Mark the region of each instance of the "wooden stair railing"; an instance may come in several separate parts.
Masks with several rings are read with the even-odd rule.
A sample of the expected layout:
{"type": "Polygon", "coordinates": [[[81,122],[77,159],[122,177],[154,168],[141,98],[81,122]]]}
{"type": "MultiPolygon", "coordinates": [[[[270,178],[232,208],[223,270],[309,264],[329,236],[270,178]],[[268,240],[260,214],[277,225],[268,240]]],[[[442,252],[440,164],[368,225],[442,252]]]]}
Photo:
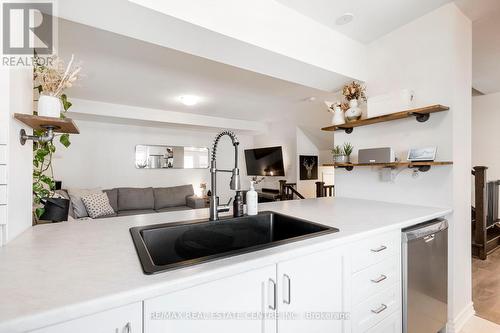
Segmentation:
{"type": "Polygon", "coordinates": [[[316,182],[316,197],[333,197],[335,194],[335,186],[333,185],[325,185],[325,182],[321,182],[320,181],[316,182]]]}
{"type": "Polygon", "coordinates": [[[489,254],[500,247],[500,227],[497,226],[498,218],[498,208],[497,204],[498,197],[496,193],[491,193],[491,191],[498,191],[498,185],[500,181],[487,182],[487,167],[483,166],[475,166],[471,172],[474,178],[475,207],[471,207],[472,225],[472,255],[480,259],[485,260],[489,254]],[[488,194],[488,187],[490,192],[488,194]]]}
{"type": "Polygon", "coordinates": [[[300,193],[296,190],[296,183],[287,183],[286,180],[281,180],[279,181],[280,187],[280,195],[279,193],[280,200],[292,200],[294,199],[294,195],[300,199],[305,199],[305,197],[300,193]]]}

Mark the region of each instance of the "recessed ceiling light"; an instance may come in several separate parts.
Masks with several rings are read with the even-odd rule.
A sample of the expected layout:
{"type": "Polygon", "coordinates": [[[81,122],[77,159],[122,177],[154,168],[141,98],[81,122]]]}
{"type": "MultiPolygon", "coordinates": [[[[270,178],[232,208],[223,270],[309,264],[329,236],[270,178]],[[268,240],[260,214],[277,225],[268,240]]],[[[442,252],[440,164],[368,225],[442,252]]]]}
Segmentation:
{"type": "Polygon", "coordinates": [[[197,104],[200,100],[200,97],[193,95],[183,95],[179,97],[180,102],[185,105],[188,106],[193,106],[197,104]]]}
{"type": "Polygon", "coordinates": [[[351,13],[344,13],[344,14],[336,19],[336,24],[339,25],[345,25],[353,21],[354,17],[355,16],[351,13]]]}

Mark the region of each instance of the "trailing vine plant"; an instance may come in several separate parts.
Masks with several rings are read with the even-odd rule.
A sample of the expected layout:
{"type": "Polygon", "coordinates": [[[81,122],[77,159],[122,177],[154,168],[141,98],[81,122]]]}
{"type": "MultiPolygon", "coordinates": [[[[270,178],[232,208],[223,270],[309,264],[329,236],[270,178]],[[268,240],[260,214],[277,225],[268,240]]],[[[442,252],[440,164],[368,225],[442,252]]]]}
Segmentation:
{"type": "MultiPolygon", "coordinates": [[[[35,95],[46,94],[57,97],[61,100],[63,110],[60,115],[63,120],[72,103],[68,99],[66,94],[61,93],[65,89],[71,87],[73,83],[77,80],[80,67],[73,65],[73,55],[66,69],[62,66],[62,62],[55,56],[42,60],[35,53],[34,60],[34,69],[33,76],[35,95]]],[[[53,197],[55,192],[55,183],[52,162],[53,155],[56,151],[56,146],[52,140],[47,142],[33,142],[33,184],[32,188],[33,192],[34,212],[36,217],[40,218],[45,211],[43,201],[48,198],[53,197]]],[[[71,145],[69,134],[65,133],[57,136],[61,145],[67,148],[71,145]]],[[[45,132],[42,130],[34,130],[34,136],[42,136],[45,132]]],[[[36,110],[33,115],[37,115],[36,110]]]]}

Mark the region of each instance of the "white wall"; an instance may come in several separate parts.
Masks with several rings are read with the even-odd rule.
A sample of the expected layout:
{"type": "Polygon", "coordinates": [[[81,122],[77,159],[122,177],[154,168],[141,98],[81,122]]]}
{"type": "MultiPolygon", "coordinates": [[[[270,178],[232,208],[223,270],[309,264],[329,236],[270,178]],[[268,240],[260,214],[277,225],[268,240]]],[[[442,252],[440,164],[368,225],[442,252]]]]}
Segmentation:
{"type": "MultiPolygon", "coordinates": [[[[162,144],[207,147],[211,148],[216,132],[209,132],[191,131],[176,129],[117,124],[79,120],[78,124],[81,134],[71,136],[71,145],[68,150],[59,145],[53,162],[55,178],[63,181],[63,187],[91,188],[138,187],[158,187],[191,184],[198,186],[203,182],[210,186],[210,175],[208,169],[156,169],[136,169],[135,164],[135,145],[140,144],[162,144]]],[[[234,159],[234,149],[229,138],[224,137],[220,142],[217,157],[217,167],[222,168],[232,168],[234,159]]],[[[253,146],[252,137],[244,135],[237,135],[240,142],[240,163],[242,184],[248,187],[248,181],[245,172],[243,149],[253,146]]],[[[221,202],[227,201],[235,193],[229,190],[229,174],[218,174],[218,194],[221,198],[221,202]]]]}
{"type": "Polygon", "coordinates": [[[450,111],[432,115],[429,121],[422,124],[410,119],[379,124],[361,128],[355,128],[353,134],[337,133],[334,144],[341,144],[346,141],[353,142],[356,151],[361,148],[392,146],[401,158],[405,160],[407,150],[411,147],[438,146],[437,160],[454,160],[453,167],[435,167],[413,179],[411,170],[402,170],[394,183],[379,181],[378,169],[358,168],[350,172],[338,169],[336,173],[336,192],[338,196],[352,197],[436,206],[453,207],[454,213],[450,218],[450,245],[449,322],[450,331],[459,328],[461,318],[471,312],[470,239],[470,167],[471,57],[471,23],[454,4],[448,4],[404,26],[372,43],[368,46],[369,70],[367,84],[369,96],[406,88],[416,91],[416,105],[441,104],[450,106],[450,111]]]}
{"type": "Polygon", "coordinates": [[[488,166],[487,174],[489,180],[495,180],[500,179],[500,130],[499,126],[500,122],[500,93],[496,93],[482,96],[473,96],[472,101],[472,166],[488,166]]]}

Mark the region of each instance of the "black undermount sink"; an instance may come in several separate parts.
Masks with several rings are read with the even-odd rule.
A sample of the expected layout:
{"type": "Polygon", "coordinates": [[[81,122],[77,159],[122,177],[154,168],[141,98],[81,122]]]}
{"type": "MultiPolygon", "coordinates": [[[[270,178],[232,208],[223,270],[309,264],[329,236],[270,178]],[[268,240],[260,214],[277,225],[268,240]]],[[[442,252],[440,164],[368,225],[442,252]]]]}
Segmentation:
{"type": "Polygon", "coordinates": [[[209,261],[259,250],[326,234],[337,232],[338,229],[296,218],[272,212],[262,212],[255,216],[247,216],[236,218],[224,218],[217,221],[202,221],[171,223],[129,228],[145,274],[152,274],[164,271],[198,264],[209,261]]]}

